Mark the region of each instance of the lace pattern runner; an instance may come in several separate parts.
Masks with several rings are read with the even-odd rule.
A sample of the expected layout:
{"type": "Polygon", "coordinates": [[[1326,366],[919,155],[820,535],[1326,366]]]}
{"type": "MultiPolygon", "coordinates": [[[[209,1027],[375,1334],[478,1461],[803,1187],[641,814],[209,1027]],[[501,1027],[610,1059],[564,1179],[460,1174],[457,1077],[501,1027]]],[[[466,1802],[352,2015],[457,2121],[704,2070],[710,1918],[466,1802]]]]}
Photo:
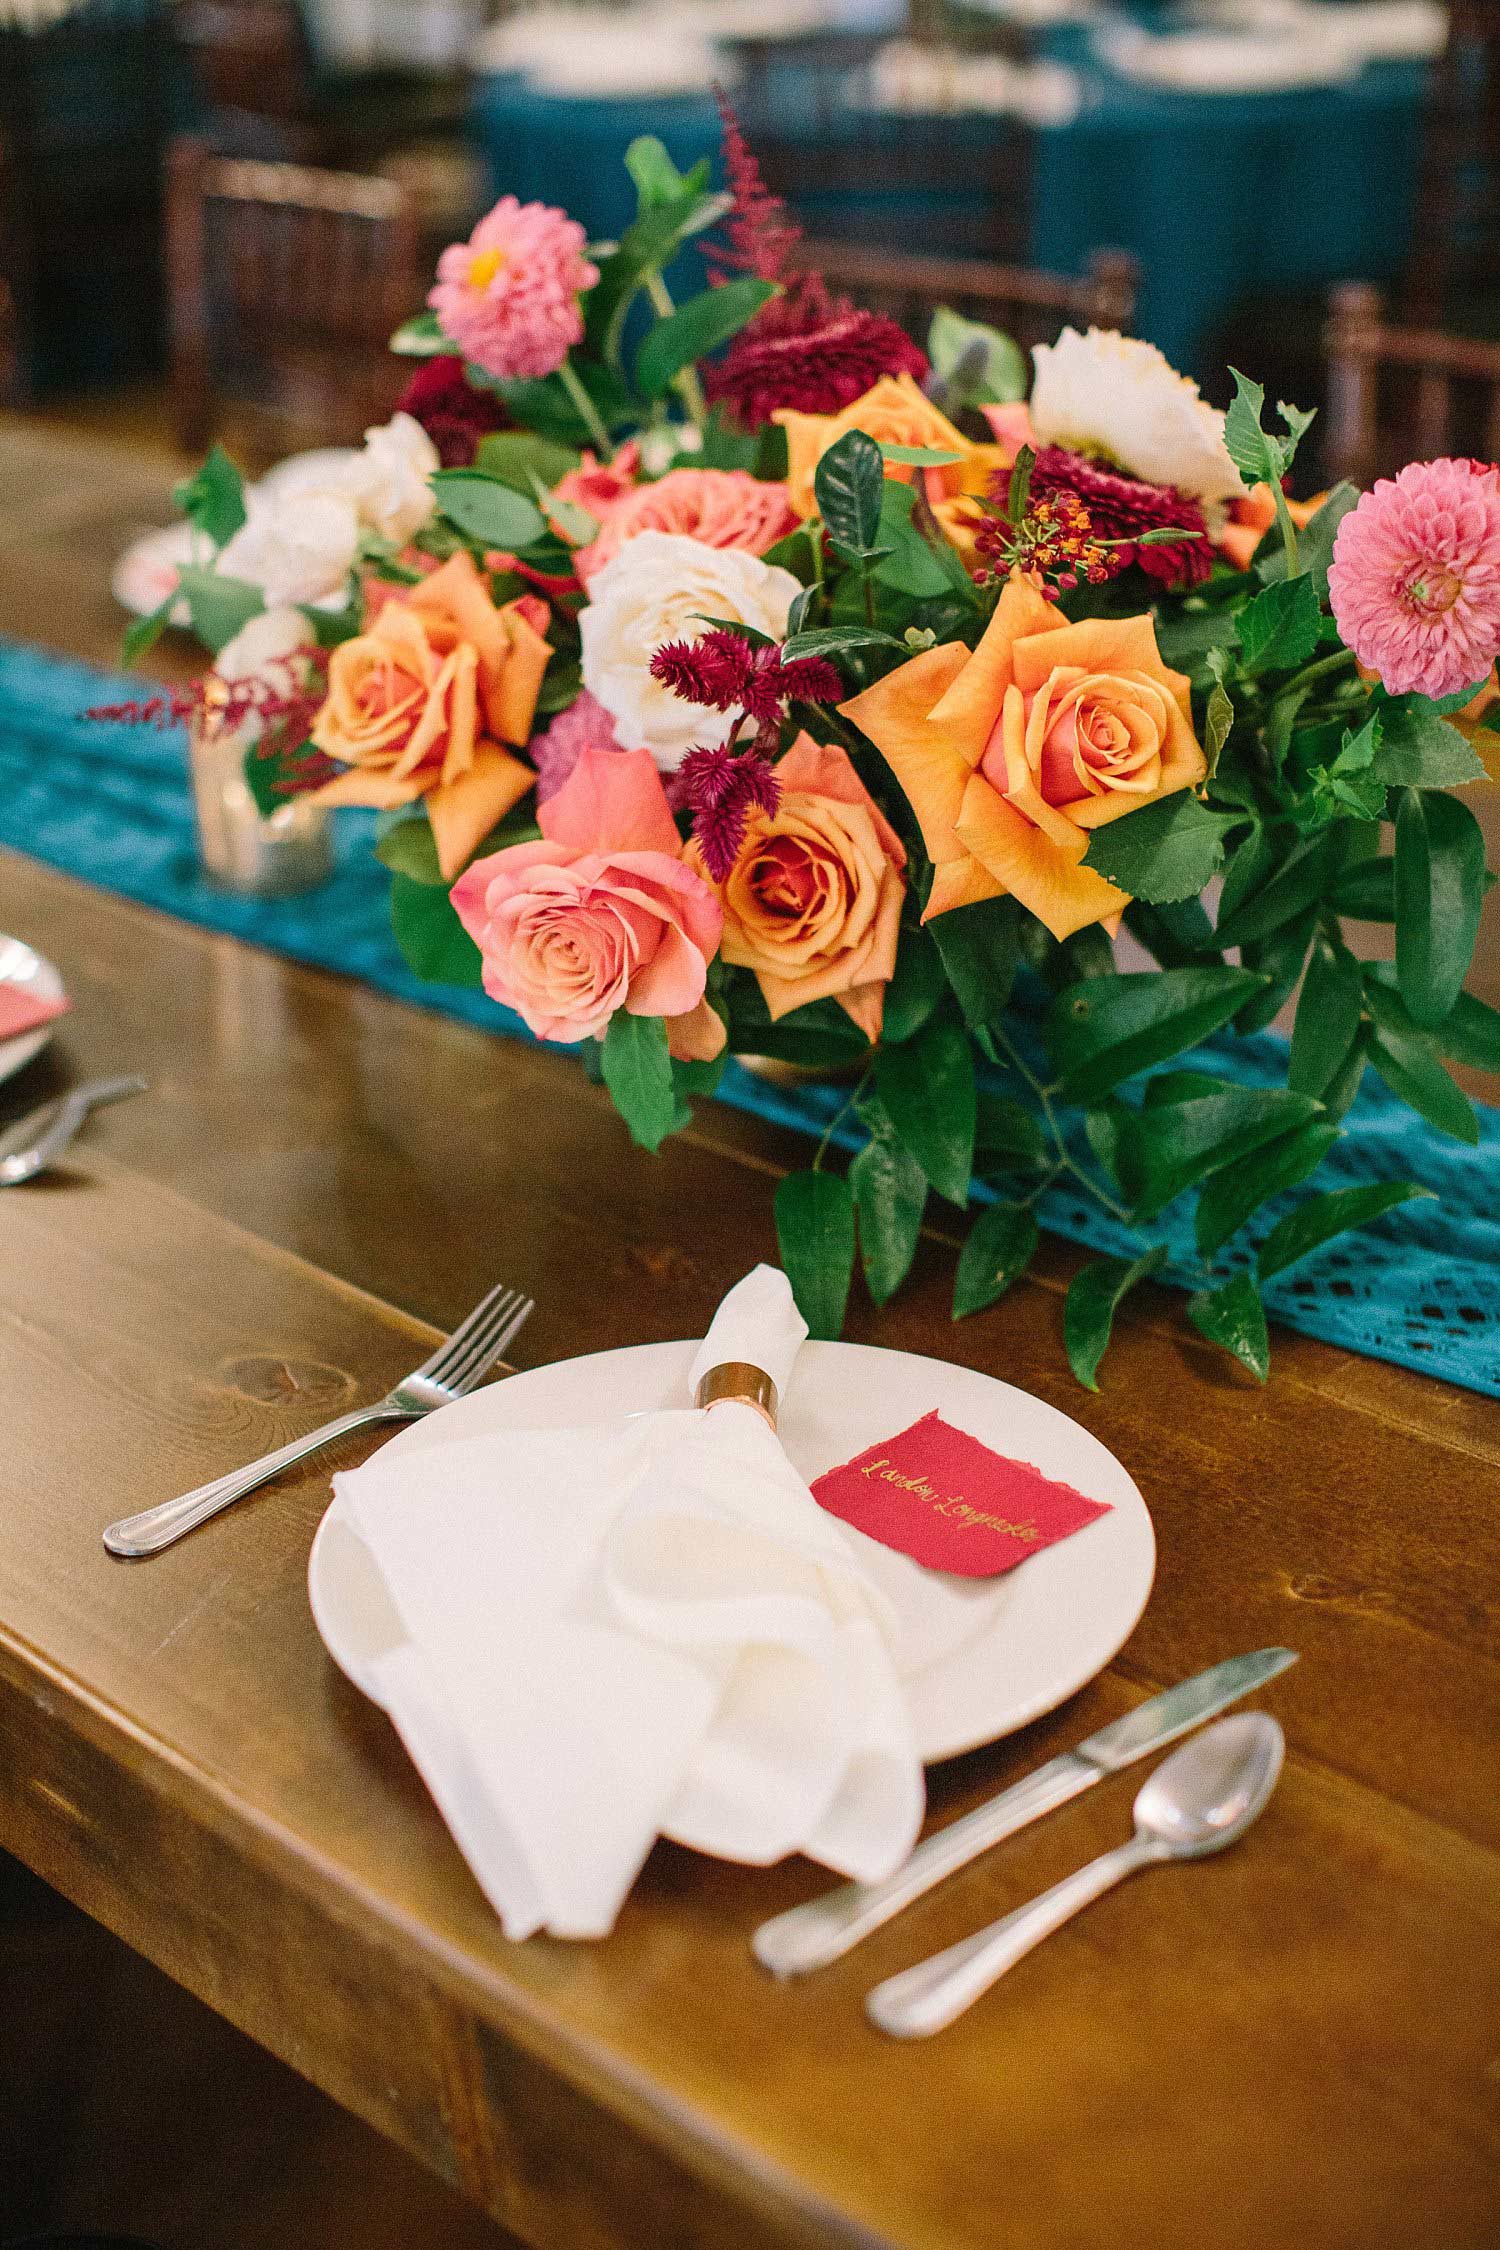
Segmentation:
{"type": "MultiPolygon", "coordinates": [[[[404,966],[389,930],[386,874],[369,855],[369,816],[343,815],[335,874],[327,886],[303,899],[252,901],[213,888],[197,871],[182,735],[89,722],[80,715],[90,706],[140,693],[142,687],[29,647],[0,640],[0,842],[136,901],[362,981],[421,1007],[454,1016],[503,1036],[529,1037],[516,1017],[475,992],[423,984],[404,966]]],[[[1500,1110],[1481,1109],[1481,1144],[1474,1150],[1437,1135],[1369,1074],[1342,1136],[1317,1177],[1318,1190],[1402,1176],[1433,1188],[1439,1200],[1416,1202],[1327,1247],[1267,1286],[1267,1307],[1285,1324],[1363,1354],[1429,1372],[1474,1391],[1500,1397],[1500,1110]]],[[[775,1088],[731,1064],[718,1098],[794,1129],[820,1134],[844,1100],[836,1088],[775,1088]]],[[[1131,1254],[1140,1246],[1108,1215],[1058,1187],[1039,1206],[1046,1227],[1098,1251],[1131,1254]]],[[[1220,1035],[1191,1059],[1242,1085],[1273,1084],[1284,1068],[1284,1049],[1272,1034],[1245,1040],[1220,1035]]],[[[1200,1285],[1188,1198],[1173,1222],[1166,1278],[1186,1287],[1200,1285]]],[[[1266,1207],[1266,1228],[1310,1190],[1304,1188],[1266,1207]]],[[[835,1140],[853,1148],[859,1133],[838,1131],[835,1140]]]]}

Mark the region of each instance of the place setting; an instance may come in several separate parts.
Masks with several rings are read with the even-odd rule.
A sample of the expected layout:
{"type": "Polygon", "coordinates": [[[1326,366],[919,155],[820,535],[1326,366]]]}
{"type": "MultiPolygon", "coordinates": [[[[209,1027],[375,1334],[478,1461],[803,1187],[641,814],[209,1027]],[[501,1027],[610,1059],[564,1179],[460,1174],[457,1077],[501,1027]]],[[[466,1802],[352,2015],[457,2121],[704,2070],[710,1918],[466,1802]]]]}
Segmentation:
{"type": "MultiPolygon", "coordinates": [[[[21,940],[0,934],[0,1088],[24,1070],[47,1046],[57,1021],[66,1015],[71,1005],[60,974],[54,964],[21,940]]],[[[49,1171],[73,1141],[92,1110],[145,1091],[146,1081],[137,1075],[90,1079],[42,1102],[0,1128],[0,1188],[23,1185],[49,1171]]]]}

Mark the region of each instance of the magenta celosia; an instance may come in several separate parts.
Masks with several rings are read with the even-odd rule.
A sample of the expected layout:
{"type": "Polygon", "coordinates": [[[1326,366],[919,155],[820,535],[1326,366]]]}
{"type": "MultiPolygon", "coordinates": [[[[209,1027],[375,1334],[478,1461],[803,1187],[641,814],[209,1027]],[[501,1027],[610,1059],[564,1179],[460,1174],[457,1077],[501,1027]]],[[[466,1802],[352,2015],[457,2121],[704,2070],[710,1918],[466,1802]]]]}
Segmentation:
{"type": "Polygon", "coordinates": [[[1500,467],[1470,460],[1443,459],[1409,465],[1395,480],[1379,480],[1338,527],[1329,579],[1332,609],[1345,643],[1392,694],[1416,691],[1439,699],[1484,680],[1500,652],[1500,467]]]}
{"type": "Polygon", "coordinates": [[[584,332],[578,295],[598,281],[598,269],[584,257],[585,230],[559,209],[506,196],[479,222],[468,241],[446,248],[438,261],[438,279],[427,298],[446,335],[470,361],[497,378],[539,378],[555,372],[584,332]]]}

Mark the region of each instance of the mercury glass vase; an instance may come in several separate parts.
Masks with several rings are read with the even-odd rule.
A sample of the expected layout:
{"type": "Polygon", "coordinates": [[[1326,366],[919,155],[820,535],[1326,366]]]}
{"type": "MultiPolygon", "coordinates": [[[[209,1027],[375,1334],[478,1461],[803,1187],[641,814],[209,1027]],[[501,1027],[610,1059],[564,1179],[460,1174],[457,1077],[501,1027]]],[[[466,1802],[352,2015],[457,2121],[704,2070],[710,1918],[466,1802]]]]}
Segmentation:
{"type": "Polygon", "coordinates": [[[260,811],[244,777],[244,755],[253,742],[258,721],[252,719],[228,727],[210,699],[190,727],[189,756],[201,866],[210,879],[222,887],[255,896],[281,896],[307,891],[325,882],[333,869],[328,813],[304,801],[292,800],[265,817],[260,811]]]}

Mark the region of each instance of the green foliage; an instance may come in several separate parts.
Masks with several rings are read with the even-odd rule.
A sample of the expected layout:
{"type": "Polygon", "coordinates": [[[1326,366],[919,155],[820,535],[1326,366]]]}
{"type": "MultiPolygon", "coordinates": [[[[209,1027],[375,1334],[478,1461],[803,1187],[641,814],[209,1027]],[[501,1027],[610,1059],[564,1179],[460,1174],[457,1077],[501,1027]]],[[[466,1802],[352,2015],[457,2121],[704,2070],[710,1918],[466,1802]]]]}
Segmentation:
{"type": "Polygon", "coordinates": [[[977,1101],[972,1050],[965,1032],[957,1025],[940,1017],[903,1045],[878,1048],[875,1060],[875,1085],[895,1132],[938,1194],[962,1208],[967,1204],[977,1124],[977,1101]]]}
{"type": "Polygon", "coordinates": [[[1227,1081],[1209,1081],[1209,1092],[1196,1085],[1186,1099],[1162,1103],[1131,1115],[1119,1134],[1117,1165],[1120,1181],[1133,1200],[1138,1218],[1151,1219],[1179,1194],[1209,1174],[1235,1165],[1260,1146],[1309,1123],[1319,1106],[1314,1098],[1287,1090],[1246,1088],[1227,1081]]]}
{"type": "Polygon", "coordinates": [[[842,1327],[856,1248],[855,1203],[848,1181],[828,1171],[812,1170],[785,1176],[775,1194],[775,1219],[780,1256],[797,1304],[813,1338],[835,1339],[842,1327]]]}
{"type": "Polygon", "coordinates": [[[633,1014],[621,1006],[610,1019],[602,1047],[602,1067],[605,1084],[637,1144],[652,1151],[685,1119],[674,1083],[665,1022],[661,1017],[633,1014]]]}
{"type": "Polygon", "coordinates": [[[178,595],[187,602],[193,633],[216,656],[264,606],[264,595],[259,586],[200,567],[184,566],[179,570],[178,595]]]}
{"type": "Polygon", "coordinates": [[[1008,1005],[1021,955],[1019,928],[1020,911],[1013,898],[984,899],[976,906],[955,906],[950,914],[940,914],[927,924],[969,1028],[977,1032],[999,1022],[1008,1005]]]}
{"type": "Polygon", "coordinates": [[[534,501],[497,476],[471,469],[438,471],[431,479],[440,511],[461,533],[485,547],[516,552],[545,535],[546,523],[534,501]]]}
{"type": "Polygon", "coordinates": [[[1407,1182],[1384,1182],[1326,1192],[1299,1205],[1273,1229],[1261,1247],[1257,1264],[1258,1279],[1264,1282],[1351,1228],[1362,1226],[1409,1200],[1430,1197],[1431,1191],[1407,1182]]]}
{"type": "Polygon", "coordinates": [[[1291,670],[1307,661],[1317,647],[1321,623],[1321,610],[1316,590],[1306,575],[1269,584],[1239,612],[1238,623],[1243,662],[1250,673],[1291,670]]]}
{"type": "Polygon", "coordinates": [[[945,305],[936,308],[929,327],[927,349],[934,376],[933,393],[950,415],[967,408],[1015,402],[1025,396],[1029,382],[1026,355],[1011,337],[984,323],[971,320],[945,305]]]}
{"type": "Polygon", "coordinates": [[[1181,790],[1090,832],[1085,863],[1133,897],[1154,904],[1178,902],[1201,893],[1222,863],[1225,835],[1242,821],[1242,815],[1213,811],[1188,790],[1181,790]]]}
{"type": "Polygon", "coordinates": [[[780,293],[778,285],[744,274],[716,287],[709,288],[657,322],[648,332],[637,351],[634,376],[641,396],[648,400],[660,399],[681,371],[731,340],[770,298],[780,293]]]}
{"type": "Polygon", "coordinates": [[[904,641],[895,635],[869,626],[841,625],[791,633],[783,644],[782,653],[788,659],[816,656],[835,658],[869,648],[891,651],[905,657],[909,652],[904,641]]]}
{"type": "Polygon", "coordinates": [[[122,634],[121,648],[122,660],[128,667],[152,647],[169,624],[172,611],[181,597],[175,586],[158,607],[147,615],[133,619],[122,634]]]}
{"type": "Polygon", "coordinates": [[[1447,723],[1422,696],[1410,695],[1381,702],[1381,737],[1371,768],[1373,776],[1390,786],[1414,788],[1447,788],[1485,777],[1482,762],[1461,732],[1447,723]]]}
{"type": "Polygon", "coordinates": [[[1472,1145],[1477,1145],[1480,1127],[1472,1106],[1440,1063],[1437,1038],[1414,1022],[1399,994],[1368,969],[1365,976],[1365,998],[1375,1025],[1368,1046],[1368,1060],[1390,1088],[1440,1130],[1472,1145]]]}
{"type": "Polygon", "coordinates": [[[984,1088],[978,1092],[974,1163],[975,1174],[982,1179],[997,1173],[1040,1170],[1046,1156],[1042,1131],[1035,1117],[1018,1102],[984,1088]]]}
{"type": "Polygon", "coordinates": [[[850,430],[823,453],[814,475],[814,491],[819,513],[835,546],[850,560],[863,560],[875,552],[886,482],[880,447],[860,430],[850,430]]]}
{"type": "Polygon", "coordinates": [[[1265,937],[1303,913],[1321,897],[1341,864],[1342,846],[1336,830],[1329,829],[1298,845],[1281,857],[1267,840],[1266,857],[1272,872],[1243,902],[1230,906],[1227,885],[1216,930],[1216,941],[1220,947],[1239,945],[1265,937]]]}
{"type": "Polygon", "coordinates": [[[1081,980],[1060,994],[1047,1015],[1047,1040],[1067,1098],[1089,1104],[1139,1072],[1186,1050],[1219,1029],[1264,980],[1252,972],[1227,966],[1203,966],[1081,980]]]}
{"type": "Polygon", "coordinates": [[[1098,1391],[1096,1372],[1111,1338],[1116,1310],[1128,1291],[1163,1265],[1167,1254],[1165,1245],[1155,1245],[1133,1261],[1114,1258],[1101,1259],[1082,1268],[1069,1286],[1064,1311],[1064,1342],[1074,1375],[1087,1389],[1098,1391]]]}
{"type": "Polygon", "coordinates": [[[1269,1340],[1265,1313],[1254,1278],[1247,1272],[1241,1272],[1216,1290],[1199,1292],[1190,1297],[1186,1308],[1189,1319],[1205,1338],[1232,1353],[1263,1384],[1267,1378],[1270,1363],[1269,1340]]]}
{"type": "Polygon", "coordinates": [[[1288,1085],[1296,1091],[1320,1099],[1334,1082],[1360,1032],[1363,1010],[1363,984],[1357,960],[1344,948],[1321,938],[1314,946],[1298,1002],[1288,1066],[1288,1085]]]}
{"type": "Polygon", "coordinates": [[[1500,1072],[1500,1011],[1467,993],[1461,993],[1445,1020],[1436,1029],[1434,1035],[1441,1052],[1450,1059],[1478,1069],[1500,1072]]]}
{"type": "Polygon", "coordinates": [[[374,848],[377,858],[393,872],[421,884],[447,886],[439,866],[435,840],[425,809],[421,805],[382,817],[374,848]]]}
{"type": "MultiPolygon", "coordinates": [[[[1338,525],[1357,504],[1361,494],[1354,484],[1342,481],[1331,489],[1323,503],[1297,536],[1298,567],[1309,576],[1320,601],[1328,600],[1328,572],[1338,525]]],[[[1263,581],[1283,580],[1288,574],[1289,554],[1278,523],[1268,535],[1256,557],[1256,571],[1263,581]]]]}
{"type": "Polygon", "coordinates": [[[859,1104],[859,1115],[870,1131],[870,1139],[851,1161],[848,1178],[857,1213],[860,1256],[869,1292],[877,1306],[886,1303],[905,1279],[915,1254],[929,1186],[921,1166],[899,1140],[883,1105],[876,1097],[869,1097],[859,1104]]]}
{"type": "Polygon", "coordinates": [[[981,1213],[970,1230],[959,1257],[955,1278],[952,1315],[955,1320],[984,1309],[998,1301],[1030,1263],[1040,1241],[1038,1224],[1030,1207],[998,1202],[981,1213]]]}
{"type": "Polygon", "coordinates": [[[1337,1126],[1319,1118],[1273,1140],[1205,1180],[1199,1194],[1195,1222],[1197,1245],[1205,1258],[1214,1255],[1265,1202],[1297,1185],[1315,1170],[1339,1136],[1337,1126]]]}
{"type": "Polygon", "coordinates": [[[548,490],[579,465],[580,455],[576,449],[527,430],[508,430],[489,433],[480,439],[472,469],[528,496],[533,496],[537,478],[548,490]]]}
{"type": "Polygon", "coordinates": [[[881,1036],[882,1042],[894,1046],[914,1036],[930,1019],[948,991],[941,957],[929,933],[919,926],[905,926],[901,934],[895,970],[886,991],[881,1036]]]}
{"type": "Polygon", "coordinates": [[[1301,441],[1315,414],[1278,401],[1277,410],[1287,435],[1279,437],[1266,432],[1262,425],[1265,394],[1263,387],[1231,367],[1237,393],[1225,417],[1225,446],[1248,488],[1265,481],[1278,494],[1301,441]]]}
{"type": "Polygon", "coordinates": [[[174,487],[173,502],[216,549],[222,547],[246,522],[243,478],[238,467],[220,445],[216,444],[194,476],[174,487]]]}
{"type": "Polygon", "coordinates": [[[482,965],[479,950],[462,926],[444,888],[397,873],[392,876],[391,917],[394,936],[409,967],[424,980],[476,989],[482,986],[482,965]]]}
{"type": "Polygon", "coordinates": [[[1401,995],[1412,1018],[1426,1029],[1442,1023],[1456,1002],[1471,964],[1485,893],[1485,841],[1477,820],[1461,800],[1445,794],[1408,789],[1403,793],[1397,814],[1394,871],[1397,976],[1401,995]]]}
{"type": "Polygon", "coordinates": [[[435,312],[425,309],[401,324],[389,340],[389,349],[398,355],[422,358],[452,353],[455,347],[442,331],[435,312]]]}

